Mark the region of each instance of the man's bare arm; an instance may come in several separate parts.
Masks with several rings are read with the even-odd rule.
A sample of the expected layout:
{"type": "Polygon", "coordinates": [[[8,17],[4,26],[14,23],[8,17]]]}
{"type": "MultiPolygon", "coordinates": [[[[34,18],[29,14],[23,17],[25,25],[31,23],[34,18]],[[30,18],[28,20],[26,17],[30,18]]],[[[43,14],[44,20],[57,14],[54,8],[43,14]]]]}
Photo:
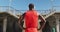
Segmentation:
{"type": "Polygon", "coordinates": [[[40,28],[39,29],[39,30],[44,28],[46,20],[45,20],[43,16],[39,15],[39,19],[41,20],[42,24],[40,28]]]}
{"type": "Polygon", "coordinates": [[[21,25],[22,19],[23,21],[23,16],[20,16],[18,23],[19,26],[22,30],[23,28],[21,25]]]}
{"type": "Polygon", "coordinates": [[[21,29],[26,29],[21,26],[21,24],[22,20],[23,21],[25,14],[24,12],[24,14],[20,16],[18,23],[18,24],[21,29]]]}

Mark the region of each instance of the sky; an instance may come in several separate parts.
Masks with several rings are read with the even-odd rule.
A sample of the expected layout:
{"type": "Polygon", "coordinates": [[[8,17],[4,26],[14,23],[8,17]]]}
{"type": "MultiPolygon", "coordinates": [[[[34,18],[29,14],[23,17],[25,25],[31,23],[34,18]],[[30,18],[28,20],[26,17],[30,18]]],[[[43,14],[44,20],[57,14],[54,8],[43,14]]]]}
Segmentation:
{"type": "MultiPolygon", "coordinates": [[[[52,8],[52,6],[56,6],[60,6],[60,0],[13,0],[10,2],[10,0],[0,0],[0,6],[9,6],[9,3],[11,3],[11,5],[10,6],[18,10],[28,10],[28,7],[29,3],[33,3],[35,6],[35,10],[47,10],[52,8]],[[52,4],[53,4],[54,5],[52,5],[52,4]]],[[[60,7],[53,7],[59,9],[60,7]]]]}

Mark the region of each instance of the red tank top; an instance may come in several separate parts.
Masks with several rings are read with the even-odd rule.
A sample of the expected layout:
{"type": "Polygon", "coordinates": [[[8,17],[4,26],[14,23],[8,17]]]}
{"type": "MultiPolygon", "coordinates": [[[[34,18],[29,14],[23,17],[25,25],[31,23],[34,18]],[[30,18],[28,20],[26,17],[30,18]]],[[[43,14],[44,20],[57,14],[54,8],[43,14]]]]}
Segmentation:
{"type": "Polygon", "coordinates": [[[27,11],[25,15],[25,20],[26,28],[33,28],[31,27],[36,28],[38,27],[38,16],[36,11],[27,11]]]}

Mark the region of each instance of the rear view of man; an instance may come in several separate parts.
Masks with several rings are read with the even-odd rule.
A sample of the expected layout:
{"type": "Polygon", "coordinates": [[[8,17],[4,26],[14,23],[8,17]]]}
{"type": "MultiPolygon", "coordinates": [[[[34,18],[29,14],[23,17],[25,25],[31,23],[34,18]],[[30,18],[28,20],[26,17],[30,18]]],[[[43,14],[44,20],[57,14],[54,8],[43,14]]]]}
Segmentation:
{"type": "Polygon", "coordinates": [[[31,2],[31,4],[29,4],[29,10],[26,12],[21,16],[20,16],[18,24],[21,29],[23,30],[24,29],[25,31],[26,32],[38,32],[38,30],[43,29],[43,28],[45,24],[45,20],[41,15],[37,15],[39,14],[34,10],[34,6],[31,2]],[[39,19],[43,22],[42,26],[38,29],[38,19],[39,19]],[[26,28],[23,28],[21,25],[21,23],[24,18],[25,22],[26,28]]]}

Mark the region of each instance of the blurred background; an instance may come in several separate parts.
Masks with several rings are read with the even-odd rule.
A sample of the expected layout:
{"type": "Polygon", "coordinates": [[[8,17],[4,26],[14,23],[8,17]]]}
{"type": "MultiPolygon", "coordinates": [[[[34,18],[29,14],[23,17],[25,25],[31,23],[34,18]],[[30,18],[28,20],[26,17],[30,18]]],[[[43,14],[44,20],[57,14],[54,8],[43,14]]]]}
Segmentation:
{"type": "MultiPolygon", "coordinates": [[[[0,32],[23,32],[21,31],[25,32],[19,28],[18,23],[17,23],[20,16],[21,15],[28,10],[28,7],[29,3],[33,3],[35,7],[34,7],[36,11],[40,14],[46,19],[46,23],[44,29],[43,27],[42,32],[60,32],[60,0],[0,0],[0,32]]],[[[26,27],[25,26],[23,21],[22,24],[21,22],[22,26],[26,27]]],[[[39,22],[40,24],[42,23],[40,22],[39,22]]],[[[40,25],[39,26],[40,28],[40,25]]]]}

